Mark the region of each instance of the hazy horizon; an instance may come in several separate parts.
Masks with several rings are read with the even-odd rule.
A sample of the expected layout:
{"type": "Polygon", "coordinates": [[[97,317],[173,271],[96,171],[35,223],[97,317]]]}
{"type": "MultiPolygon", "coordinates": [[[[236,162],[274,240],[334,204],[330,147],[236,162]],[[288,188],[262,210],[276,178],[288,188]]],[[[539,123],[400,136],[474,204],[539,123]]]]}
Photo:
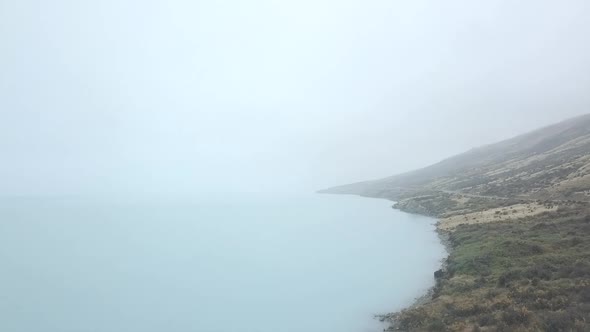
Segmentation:
{"type": "Polygon", "coordinates": [[[504,139],[590,111],[589,47],[590,5],[587,1],[489,1],[481,4],[468,1],[439,2],[431,0],[406,2],[379,1],[301,1],[289,3],[268,1],[210,3],[176,0],[163,2],[117,1],[86,2],[70,1],[41,2],[28,0],[0,3],[0,37],[3,41],[0,57],[0,149],[4,157],[0,169],[0,195],[154,193],[311,191],[335,185],[388,176],[428,165],[468,149],[504,139]]]}

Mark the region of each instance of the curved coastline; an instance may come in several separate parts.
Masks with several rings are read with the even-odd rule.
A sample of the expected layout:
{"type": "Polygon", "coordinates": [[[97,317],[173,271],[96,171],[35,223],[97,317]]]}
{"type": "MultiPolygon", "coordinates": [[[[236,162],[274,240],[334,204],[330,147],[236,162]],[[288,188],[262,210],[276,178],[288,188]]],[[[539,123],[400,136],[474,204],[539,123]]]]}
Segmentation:
{"type": "Polygon", "coordinates": [[[398,204],[399,201],[384,197],[378,197],[360,194],[338,193],[333,193],[326,191],[317,191],[321,194],[332,194],[356,196],[366,198],[387,200],[392,203],[391,208],[404,213],[417,216],[431,218],[436,221],[432,224],[436,227],[434,230],[444,250],[444,256],[440,261],[438,267],[431,272],[434,279],[434,285],[428,287],[424,293],[416,297],[407,305],[395,312],[380,314],[375,314],[375,318],[389,326],[383,331],[392,331],[401,330],[397,321],[397,316],[407,310],[414,309],[431,302],[439,284],[439,276],[447,270],[448,261],[452,248],[448,232],[440,228],[440,218],[424,212],[406,208],[398,204]]]}
{"type": "Polygon", "coordinates": [[[587,313],[590,308],[590,286],[587,281],[590,276],[589,243],[582,240],[590,230],[590,203],[577,201],[522,201],[511,199],[478,201],[467,210],[455,209],[445,204],[433,204],[437,202],[445,203],[444,194],[439,196],[417,197],[395,205],[397,209],[413,213],[417,210],[435,211],[439,218],[436,230],[449,255],[441,268],[435,274],[436,285],[410,307],[381,317],[391,326],[385,331],[513,331],[588,331],[587,313]]]}
{"type": "Polygon", "coordinates": [[[397,316],[401,313],[407,310],[417,308],[430,302],[431,302],[439,282],[439,276],[447,270],[449,256],[452,249],[449,237],[449,233],[439,227],[440,223],[440,219],[426,214],[416,213],[415,211],[405,210],[399,206],[397,201],[389,200],[393,202],[392,209],[394,209],[406,213],[424,217],[429,217],[436,220],[434,233],[435,231],[438,238],[444,249],[446,257],[441,260],[438,269],[432,272],[435,282],[435,284],[427,289],[425,293],[414,299],[412,303],[396,312],[381,314],[374,316],[381,321],[389,325],[385,331],[391,331],[400,330],[399,324],[397,322],[397,316]]]}

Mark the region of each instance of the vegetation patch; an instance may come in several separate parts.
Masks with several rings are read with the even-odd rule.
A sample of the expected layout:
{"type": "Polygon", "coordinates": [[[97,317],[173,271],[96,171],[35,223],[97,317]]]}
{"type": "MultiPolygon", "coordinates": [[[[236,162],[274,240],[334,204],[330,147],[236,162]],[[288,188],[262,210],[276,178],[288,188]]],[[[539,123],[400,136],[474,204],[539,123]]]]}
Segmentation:
{"type": "Polygon", "coordinates": [[[394,314],[390,317],[393,323],[391,330],[414,331],[590,331],[590,209],[584,204],[571,204],[553,211],[515,221],[508,221],[485,224],[467,224],[459,226],[449,235],[450,253],[445,270],[437,272],[437,281],[432,300],[419,306],[394,314]]]}

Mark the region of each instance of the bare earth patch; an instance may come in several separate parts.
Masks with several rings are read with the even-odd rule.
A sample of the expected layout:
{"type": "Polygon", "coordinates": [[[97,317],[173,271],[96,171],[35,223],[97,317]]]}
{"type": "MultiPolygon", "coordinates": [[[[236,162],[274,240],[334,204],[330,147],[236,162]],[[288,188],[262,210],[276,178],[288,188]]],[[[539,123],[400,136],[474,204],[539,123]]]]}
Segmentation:
{"type": "Polygon", "coordinates": [[[478,224],[505,221],[516,220],[545,213],[545,212],[556,211],[558,207],[557,205],[547,205],[531,202],[504,207],[489,209],[484,211],[476,212],[440,219],[438,227],[442,230],[449,231],[455,229],[457,226],[465,224],[478,224]]]}

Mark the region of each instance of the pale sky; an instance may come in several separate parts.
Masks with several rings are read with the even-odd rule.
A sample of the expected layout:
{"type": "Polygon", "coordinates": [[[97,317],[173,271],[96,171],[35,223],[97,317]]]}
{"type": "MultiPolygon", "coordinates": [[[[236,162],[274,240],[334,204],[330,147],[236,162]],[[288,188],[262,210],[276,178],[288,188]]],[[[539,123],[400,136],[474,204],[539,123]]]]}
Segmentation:
{"type": "Polygon", "coordinates": [[[427,165],[450,155],[590,111],[590,2],[586,0],[455,1],[333,0],[264,1],[114,0],[88,1],[0,0],[0,195],[50,195],[124,192],[173,193],[244,191],[311,191],[334,185],[387,176],[427,165]]]}

